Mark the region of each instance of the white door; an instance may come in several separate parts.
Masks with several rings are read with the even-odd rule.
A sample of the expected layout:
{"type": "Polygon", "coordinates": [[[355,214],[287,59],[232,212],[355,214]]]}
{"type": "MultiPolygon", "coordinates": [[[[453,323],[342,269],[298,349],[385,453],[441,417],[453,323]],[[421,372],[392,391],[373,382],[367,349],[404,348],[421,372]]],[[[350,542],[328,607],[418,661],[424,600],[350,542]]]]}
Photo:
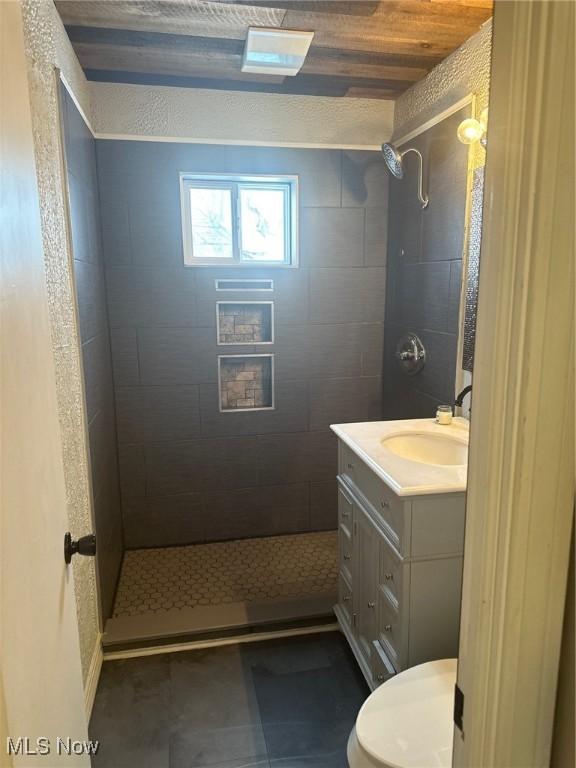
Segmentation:
{"type": "Polygon", "coordinates": [[[31,766],[90,765],[87,755],[66,757],[66,750],[72,746],[66,739],[85,741],[87,737],[72,570],[65,568],[62,540],[67,529],[65,491],[44,267],[20,6],[19,2],[0,1],[0,137],[1,159],[0,209],[1,213],[0,380],[0,710],[0,765],[31,766]],[[11,737],[20,752],[35,751],[37,737],[50,739],[50,756],[7,755],[7,736],[11,737]],[[63,739],[59,756],[57,737],[63,739]],[[18,744],[18,737],[29,738],[18,744]]]}

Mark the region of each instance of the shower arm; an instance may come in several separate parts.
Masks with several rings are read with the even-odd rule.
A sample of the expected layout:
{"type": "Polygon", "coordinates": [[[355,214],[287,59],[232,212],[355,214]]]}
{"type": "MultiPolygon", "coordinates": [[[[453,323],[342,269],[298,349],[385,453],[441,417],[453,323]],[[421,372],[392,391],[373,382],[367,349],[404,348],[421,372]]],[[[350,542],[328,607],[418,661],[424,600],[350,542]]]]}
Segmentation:
{"type": "Polygon", "coordinates": [[[415,153],[418,156],[420,169],[419,171],[418,190],[418,197],[421,203],[422,210],[428,206],[429,200],[428,195],[423,193],[423,160],[422,155],[418,149],[411,147],[402,152],[402,157],[411,152],[415,153]]]}

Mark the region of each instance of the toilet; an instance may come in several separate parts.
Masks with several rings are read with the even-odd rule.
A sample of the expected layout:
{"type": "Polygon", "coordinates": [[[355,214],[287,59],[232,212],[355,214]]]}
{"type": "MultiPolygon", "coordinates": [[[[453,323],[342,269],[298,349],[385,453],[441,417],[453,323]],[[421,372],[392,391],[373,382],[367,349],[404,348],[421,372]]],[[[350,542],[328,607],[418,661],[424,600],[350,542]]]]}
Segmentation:
{"type": "Polygon", "coordinates": [[[446,768],[451,766],[454,733],[453,708],[457,659],[446,659],[422,664],[399,673],[375,690],[363,704],[349,738],[347,752],[350,768],[446,768]]]}

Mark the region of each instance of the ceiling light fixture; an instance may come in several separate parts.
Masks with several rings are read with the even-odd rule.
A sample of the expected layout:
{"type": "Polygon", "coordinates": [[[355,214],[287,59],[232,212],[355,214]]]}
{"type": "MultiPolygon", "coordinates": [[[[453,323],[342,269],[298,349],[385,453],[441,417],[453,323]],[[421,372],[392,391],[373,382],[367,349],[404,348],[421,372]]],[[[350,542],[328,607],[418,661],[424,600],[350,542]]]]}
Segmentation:
{"type": "Polygon", "coordinates": [[[294,76],[299,72],[304,62],[315,32],[306,32],[280,29],[258,28],[249,28],[245,46],[241,71],[246,73],[282,76],[294,76]]]}

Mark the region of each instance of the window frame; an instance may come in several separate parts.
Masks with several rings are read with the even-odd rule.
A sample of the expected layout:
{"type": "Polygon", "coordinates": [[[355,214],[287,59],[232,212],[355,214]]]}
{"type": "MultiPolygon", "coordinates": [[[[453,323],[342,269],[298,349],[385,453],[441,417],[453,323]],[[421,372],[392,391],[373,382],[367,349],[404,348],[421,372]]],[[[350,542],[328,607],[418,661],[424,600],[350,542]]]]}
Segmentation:
{"type": "Polygon", "coordinates": [[[299,216],[299,179],[298,175],[238,174],[209,174],[183,172],[179,174],[180,186],[181,216],[183,244],[183,259],[185,267],[209,266],[251,268],[297,268],[299,260],[298,220],[299,216]],[[240,190],[244,188],[279,188],[286,189],[284,201],[285,232],[284,237],[285,261],[245,261],[241,259],[241,223],[240,190]],[[232,212],[232,257],[199,258],[194,256],[189,189],[203,187],[211,189],[218,188],[231,189],[232,212]]]}

